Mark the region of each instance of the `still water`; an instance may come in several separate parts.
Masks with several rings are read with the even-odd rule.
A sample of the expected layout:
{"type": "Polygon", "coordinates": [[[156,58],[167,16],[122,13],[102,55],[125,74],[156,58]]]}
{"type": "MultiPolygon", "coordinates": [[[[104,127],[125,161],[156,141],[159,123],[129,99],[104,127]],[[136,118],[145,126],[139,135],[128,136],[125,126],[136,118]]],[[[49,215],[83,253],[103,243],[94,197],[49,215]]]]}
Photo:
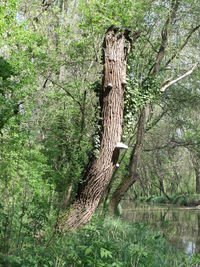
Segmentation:
{"type": "Polygon", "coordinates": [[[122,217],[128,221],[145,223],[149,225],[157,230],[162,231],[168,240],[174,245],[185,251],[188,254],[196,253],[200,253],[200,209],[194,208],[186,208],[164,205],[160,206],[150,205],[137,205],[130,202],[124,202],[122,205],[122,217]]]}

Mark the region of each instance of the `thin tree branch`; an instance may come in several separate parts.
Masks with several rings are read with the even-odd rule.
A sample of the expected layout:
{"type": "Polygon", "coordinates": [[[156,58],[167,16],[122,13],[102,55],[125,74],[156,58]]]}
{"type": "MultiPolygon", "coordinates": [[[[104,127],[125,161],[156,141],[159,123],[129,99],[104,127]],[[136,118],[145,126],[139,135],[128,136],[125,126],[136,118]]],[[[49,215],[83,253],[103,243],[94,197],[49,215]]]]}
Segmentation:
{"type": "Polygon", "coordinates": [[[187,147],[187,148],[191,146],[199,146],[199,143],[190,142],[180,141],[174,140],[170,140],[168,143],[162,146],[159,146],[157,147],[144,149],[145,152],[149,152],[153,151],[160,150],[167,148],[171,148],[173,149],[177,147],[187,147]]]}
{"type": "Polygon", "coordinates": [[[42,0],[42,5],[41,10],[39,14],[33,18],[33,21],[38,22],[39,21],[39,17],[46,11],[48,10],[55,1],[56,0],[53,0],[49,2],[43,1],[42,0]]]}
{"type": "MultiPolygon", "coordinates": [[[[176,13],[178,9],[179,4],[179,0],[173,0],[171,9],[172,8],[171,12],[168,17],[165,24],[161,34],[162,38],[161,43],[157,57],[155,63],[152,68],[152,74],[157,74],[160,68],[161,63],[164,57],[164,55],[168,40],[170,28],[172,25],[176,16],[176,13]]],[[[151,69],[150,72],[151,74],[151,69]]]]}
{"type": "Polygon", "coordinates": [[[145,133],[146,133],[150,130],[156,125],[157,125],[157,124],[162,118],[166,113],[167,115],[168,109],[165,110],[163,110],[162,113],[159,114],[152,122],[153,123],[149,123],[145,129],[145,133]]]}
{"type": "Polygon", "coordinates": [[[196,32],[200,27],[200,25],[197,25],[195,28],[191,29],[187,37],[183,43],[180,47],[180,49],[172,55],[172,57],[166,62],[165,66],[168,66],[171,62],[177,55],[179,53],[180,53],[187,44],[189,40],[195,31],[196,32]]]}
{"type": "Polygon", "coordinates": [[[174,84],[178,82],[191,74],[194,70],[198,64],[199,63],[195,63],[190,70],[189,70],[185,73],[174,80],[169,81],[169,80],[165,82],[164,83],[161,87],[160,91],[163,92],[169,87],[174,84]]]}
{"type": "Polygon", "coordinates": [[[81,103],[77,100],[75,98],[68,90],[58,83],[54,81],[51,79],[49,79],[51,82],[60,88],[70,97],[79,105],[82,110],[82,106],[81,103]]]}
{"type": "Polygon", "coordinates": [[[158,52],[154,46],[151,42],[149,38],[147,37],[145,37],[145,39],[150,45],[152,49],[155,53],[159,53],[158,52]]]}

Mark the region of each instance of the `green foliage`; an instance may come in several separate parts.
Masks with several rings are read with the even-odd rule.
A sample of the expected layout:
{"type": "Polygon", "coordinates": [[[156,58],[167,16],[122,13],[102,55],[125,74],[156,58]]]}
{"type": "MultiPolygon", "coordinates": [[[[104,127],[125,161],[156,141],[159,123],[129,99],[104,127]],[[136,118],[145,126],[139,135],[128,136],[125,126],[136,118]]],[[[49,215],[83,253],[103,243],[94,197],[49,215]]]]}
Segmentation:
{"type": "MultiPolygon", "coordinates": [[[[100,60],[103,38],[106,30],[113,24],[123,29],[128,28],[133,32],[138,28],[143,33],[135,45],[129,59],[127,85],[125,95],[125,116],[124,126],[127,139],[131,135],[140,110],[149,102],[160,104],[161,98],[159,92],[161,81],[169,76],[176,76],[179,71],[179,63],[172,64],[169,73],[164,71],[157,77],[150,76],[149,71],[155,60],[160,44],[160,31],[169,11],[169,3],[161,1],[122,0],[56,1],[2,0],[0,4],[0,146],[0,265],[27,267],[32,266],[141,266],[187,266],[185,256],[169,247],[161,234],[156,233],[142,225],[133,225],[116,220],[108,219],[104,222],[98,219],[75,233],[61,235],[55,231],[60,213],[65,212],[65,202],[71,184],[72,190],[68,205],[72,202],[77,192],[77,187],[82,178],[82,174],[94,149],[99,147],[99,109],[97,102],[99,96],[102,67],[100,60]],[[96,139],[93,145],[94,135],[96,139]]],[[[181,97],[182,103],[190,97],[190,107],[198,104],[199,91],[190,95],[187,87],[184,91],[174,90],[162,99],[171,105],[171,113],[175,114],[174,99],[181,97]]],[[[186,125],[180,124],[185,126],[184,140],[199,144],[199,127],[189,121],[186,125]]],[[[167,49],[166,59],[179,49],[181,42],[176,34],[178,27],[172,35],[173,50],[167,49]]],[[[118,171],[120,179],[126,173],[130,152],[128,152],[118,171]]],[[[195,22],[190,19],[193,15],[189,11],[190,18],[183,20],[182,34],[195,22]]],[[[166,151],[158,155],[167,166],[171,165],[166,151]]],[[[196,254],[188,266],[198,264],[199,258],[196,254]]],[[[186,1],[181,11],[188,10],[190,1],[186,1]]],[[[186,199],[180,195],[175,201],[181,204],[186,199]]],[[[155,202],[164,201],[164,197],[151,198],[155,202]]],[[[184,105],[179,103],[178,109],[182,110],[184,105]]],[[[183,120],[184,114],[180,114],[179,119],[183,120]]],[[[182,20],[181,15],[175,24],[182,20]]],[[[195,43],[192,51],[197,48],[195,43]]]]}
{"type": "Polygon", "coordinates": [[[199,201],[200,199],[200,194],[177,194],[179,195],[174,195],[172,198],[172,203],[175,204],[187,206],[193,206],[195,201],[199,201]]]}
{"type": "MultiPolygon", "coordinates": [[[[0,34],[1,38],[2,36],[9,27],[12,22],[15,18],[17,5],[18,1],[16,0],[12,0],[6,1],[2,0],[0,4],[0,34]]],[[[1,40],[0,42],[1,44],[1,40]]]]}
{"type": "Polygon", "coordinates": [[[18,1],[11,0],[7,1],[2,1],[0,8],[0,17],[3,28],[0,37],[0,88],[0,130],[2,130],[13,116],[19,115],[20,111],[20,105],[24,103],[25,99],[30,96],[37,86],[37,82],[36,77],[37,69],[41,67],[44,63],[40,63],[42,59],[45,63],[43,50],[44,40],[41,36],[36,34],[31,31],[26,20],[20,21],[18,17],[19,16],[18,9],[18,1]]]}
{"type": "Polygon", "coordinates": [[[137,204],[138,203],[141,203],[146,202],[152,204],[174,204],[182,206],[194,206],[194,204],[195,202],[200,200],[200,194],[177,194],[170,196],[170,200],[167,199],[166,196],[153,196],[153,195],[150,197],[140,197],[136,199],[137,204]]]}
{"type": "MultiPolygon", "coordinates": [[[[157,267],[162,266],[193,266],[186,258],[186,256],[168,245],[162,234],[150,230],[147,226],[136,224],[129,224],[116,219],[107,218],[104,222],[100,219],[95,218],[90,224],[79,230],[65,235],[54,234],[53,237],[54,241],[51,243],[52,233],[49,227],[45,227],[45,233],[38,241],[32,242],[30,238],[26,239],[26,243],[20,251],[16,251],[13,255],[7,258],[10,262],[10,266],[48,266],[48,267],[57,265],[58,266],[69,265],[77,267],[78,266],[120,266],[153,266],[157,267]]],[[[193,256],[193,265],[199,259],[197,255],[193,256]]],[[[1,261],[6,261],[6,256],[1,255],[1,261]]]]}
{"type": "MultiPolygon", "coordinates": [[[[153,77],[149,77],[145,82],[141,84],[136,78],[134,79],[128,78],[127,81],[127,85],[125,93],[125,98],[124,102],[125,106],[124,111],[124,138],[125,138],[132,133],[135,122],[135,115],[139,113],[141,109],[147,105],[147,103],[154,103],[154,104],[158,103],[161,97],[160,87],[160,83],[157,78],[153,77]]],[[[129,69],[130,75],[135,71],[132,68],[131,72],[129,69]]]]}
{"type": "Polygon", "coordinates": [[[43,152],[48,160],[48,165],[52,167],[48,170],[50,171],[45,174],[46,179],[51,181],[51,183],[55,185],[57,193],[59,192],[60,197],[63,198],[68,189],[70,184],[72,184],[75,191],[81,175],[84,168],[87,163],[88,157],[87,153],[91,150],[91,143],[87,141],[86,137],[84,135],[80,140],[80,128],[76,125],[79,118],[78,112],[72,108],[70,112],[74,113],[69,115],[70,111],[68,109],[68,114],[60,112],[56,115],[52,115],[52,120],[48,127],[48,131],[46,132],[46,136],[43,141],[43,152]],[[74,120],[70,121],[70,115],[74,120]]]}
{"type": "Polygon", "coordinates": [[[1,171],[0,176],[1,183],[0,184],[0,205],[1,209],[0,216],[0,237],[1,235],[0,248],[1,252],[0,257],[0,262],[3,264],[7,263],[11,266],[21,266],[21,261],[19,256],[24,246],[30,246],[36,236],[43,228],[51,217],[50,212],[52,206],[49,199],[54,191],[54,187],[42,178],[42,177],[49,168],[46,163],[46,159],[41,152],[41,148],[35,145],[29,138],[28,133],[20,133],[18,127],[13,127],[12,131],[10,130],[8,134],[1,138],[1,142],[0,155],[1,159],[0,166],[1,171]]]}
{"type": "Polygon", "coordinates": [[[200,263],[200,255],[198,254],[196,254],[192,256],[192,265],[194,266],[198,266],[200,263]]]}
{"type": "Polygon", "coordinates": [[[5,80],[11,77],[11,75],[15,74],[14,73],[12,68],[10,64],[2,57],[0,57],[0,78],[1,76],[2,80],[5,80]]]}
{"type": "Polygon", "coordinates": [[[160,204],[158,203],[162,204],[165,204],[169,202],[169,200],[164,196],[155,196],[157,197],[153,197],[149,200],[150,199],[146,200],[151,203],[154,203],[157,204],[155,203],[160,204]]]}
{"type": "Polygon", "coordinates": [[[80,8],[84,17],[84,21],[81,24],[81,28],[87,31],[91,26],[93,33],[97,34],[103,31],[104,33],[106,29],[112,25],[122,28],[132,28],[132,27],[136,28],[141,21],[143,21],[143,17],[148,7],[149,9],[149,2],[145,0],[140,1],[122,0],[120,2],[115,0],[109,0],[107,1],[103,0],[99,1],[91,0],[87,2],[81,0],[80,8]],[[100,29],[99,25],[103,25],[100,29]]]}

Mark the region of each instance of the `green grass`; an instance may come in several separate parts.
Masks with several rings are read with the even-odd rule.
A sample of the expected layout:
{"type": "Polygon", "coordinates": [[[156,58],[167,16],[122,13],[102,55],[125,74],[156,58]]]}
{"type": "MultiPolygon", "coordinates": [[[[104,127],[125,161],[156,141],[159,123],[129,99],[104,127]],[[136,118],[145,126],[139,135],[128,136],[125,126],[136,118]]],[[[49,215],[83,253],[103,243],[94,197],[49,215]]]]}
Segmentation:
{"type": "MultiPolygon", "coordinates": [[[[89,267],[107,267],[111,266],[120,267],[156,267],[163,266],[167,267],[196,266],[183,253],[171,247],[167,242],[161,233],[152,230],[146,226],[139,224],[130,224],[119,219],[107,218],[104,220],[95,217],[91,223],[80,229],[67,235],[57,233],[47,247],[45,247],[52,233],[47,231],[41,240],[36,243],[27,242],[20,254],[11,255],[7,262],[11,262],[6,266],[39,267],[74,267],[78,266],[89,267]]],[[[196,255],[192,260],[200,263],[199,259],[196,255]]]]}

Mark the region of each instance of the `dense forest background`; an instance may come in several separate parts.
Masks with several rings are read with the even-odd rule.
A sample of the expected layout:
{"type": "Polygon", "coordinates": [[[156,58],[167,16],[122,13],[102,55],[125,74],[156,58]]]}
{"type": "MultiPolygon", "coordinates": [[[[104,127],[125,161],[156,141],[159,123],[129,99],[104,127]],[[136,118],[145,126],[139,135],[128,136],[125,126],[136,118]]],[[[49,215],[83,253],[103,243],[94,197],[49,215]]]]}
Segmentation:
{"type": "MultiPolygon", "coordinates": [[[[101,104],[99,100],[102,91],[103,61],[102,47],[106,33],[111,25],[118,31],[130,33],[126,41],[133,43],[128,56],[124,100],[123,131],[122,141],[129,149],[120,149],[119,158],[98,204],[97,215],[102,216],[119,213],[119,203],[124,199],[148,199],[153,201],[181,203],[187,205],[200,205],[200,76],[199,67],[200,7],[197,0],[148,1],[144,0],[41,0],[1,0],[0,7],[0,262],[3,266],[159,266],[163,262],[147,265],[137,265],[141,258],[147,258],[144,251],[136,247],[132,248],[134,257],[125,265],[125,260],[114,260],[116,256],[109,254],[115,248],[109,249],[105,240],[100,238],[101,232],[93,226],[99,224],[98,220],[86,227],[86,232],[79,232],[80,236],[71,236],[67,239],[65,230],[67,221],[73,208],[91,161],[98,158],[101,148],[101,104]],[[94,256],[87,240],[78,257],[76,249],[91,231],[93,236],[99,236],[99,246],[97,240],[95,247],[101,247],[95,258],[98,264],[93,262],[94,256]],[[106,265],[105,259],[111,260],[112,264],[106,265]]],[[[118,230],[113,240],[120,238],[123,231],[118,230]]],[[[165,266],[187,266],[185,265],[161,265],[165,266]]]]}

